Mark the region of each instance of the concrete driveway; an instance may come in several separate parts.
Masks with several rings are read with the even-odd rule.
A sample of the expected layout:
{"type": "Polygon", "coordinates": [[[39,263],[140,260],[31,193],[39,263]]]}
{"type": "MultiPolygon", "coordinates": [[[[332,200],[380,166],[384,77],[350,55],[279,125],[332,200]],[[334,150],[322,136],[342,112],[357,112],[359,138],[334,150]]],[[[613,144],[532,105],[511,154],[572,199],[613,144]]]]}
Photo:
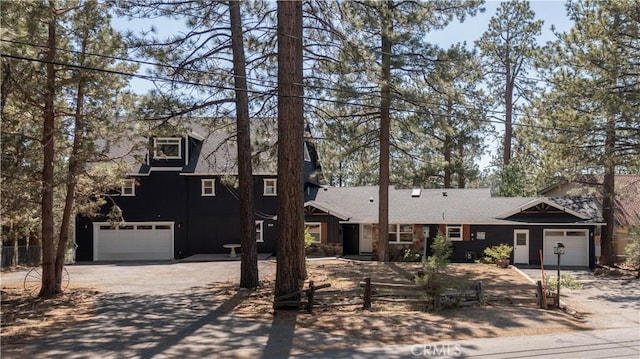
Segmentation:
{"type": "MultiPolygon", "coordinates": [[[[636,327],[640,326],[640,280],[633,278],[625,278],[610,276],[596,276],[587,269],[561,269],[561,274],[570,273],[583,287],[579,289],[569,289],[561,288],[561,304],[583,316],[586,323],[594,328],[615,328],[636,327]]],[[[540,269],[532,269],[518,269],[535,283],[542,278],[540,269]]],[[[557,273],[555,269],[545,271],[548,276],[555,278],[557,273]]]]}
{"type": "MultiPolygon", "coordinates": [[[[70,276],[70,287],[87,287],[94,288],[102,293],[153,294],[174,294],[183,293],[191,288],[204,286],[211,283],[232,282],[239,282],[240,274],[240,260],[232,261],[196,262],[129,262],[105,264],[78,264],[66,266],[70,276]]],[[[21,270],[13,272],[2,273],[2,285],[21,285],[27,270],[21,270]]],[[[258,261],[259,275],[275,274],[275,261],[258,261]]]]}

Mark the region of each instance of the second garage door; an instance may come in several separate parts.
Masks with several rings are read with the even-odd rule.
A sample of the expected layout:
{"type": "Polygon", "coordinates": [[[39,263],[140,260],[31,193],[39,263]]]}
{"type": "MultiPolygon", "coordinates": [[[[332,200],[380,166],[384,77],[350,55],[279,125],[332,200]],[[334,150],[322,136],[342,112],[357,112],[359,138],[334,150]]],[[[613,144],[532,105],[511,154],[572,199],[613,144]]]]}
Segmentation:
{"type": "Polygon", "coordinates": [[[94,261],[113,261],[136,260],[169,260],[173,259],[174,238],[173,233],[173,222],[129,222],[122,226],[113,228],[109,223],[94,223],[94,261]]]}
{"type": "Polygon", "coordinates": [[[588,230],[578,230],[546,229],[544,232],[543,255],[544,253],[544,265],[557,265],[557,256],[552,250],[558,241],[562,242],[565,247],[565,253],[561,258],[561,266],[588,266],[589,254],[589,243],[588,230]]]}

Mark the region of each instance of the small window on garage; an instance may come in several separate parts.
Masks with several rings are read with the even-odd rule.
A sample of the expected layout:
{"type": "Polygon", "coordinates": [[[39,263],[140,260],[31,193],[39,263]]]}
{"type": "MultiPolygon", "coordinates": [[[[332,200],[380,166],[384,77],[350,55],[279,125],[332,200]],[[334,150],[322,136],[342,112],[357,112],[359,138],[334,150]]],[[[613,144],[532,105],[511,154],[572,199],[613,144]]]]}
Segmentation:
{"type": "Polygon", "coordinates": [[[264,234],[263,227],[264,221],[262,220],[258,220],[254,223],[256,223],[255,228],[256,226],[256,242],[264,242],[264,234]]]}
{"type": "Polygon", "coordinates": [[[132,225],[127,225],[119,227],[120,230],[133,230],[134,228],[134,226],[132,225]]]}
{"type": "Polygon", "coordinates": [[[135,196],[135,179],[125,179],[122,184],[121,189],[121,196],[135,196]]]}
{"type": "Polygon", "coordinates": [[[167,230],[171,229],[171,226],[169,225],[157,225],[155,226],[156,230],[167,230]]]}
{"type": "Polygon", "coordinates": [[[101,225],[99,226],[100,230],[113,230],[114,228],[112,226],[108,225],[101,225]]]}
{"type": "Polygon", "coordinates": [[[566,236],[573,237],[583,237],[587,234],[586,233],[585,231],[567,231],[566,234],[566,236]]]}
{"type": "Polygon", "coordinates": [[[201,195],[204,196],[215,196],[215,179],[202,179],[201,182],[201,195]]]}
{"type": "Polygon", "coordinates": [[[266,196],[276,196],[277,194],[277,179],[264,179],[264,190],[263,195],[266,196]]]}
{"type": "Polygon", "coordinates": [[[136,229],[137,228],[139,230],[152,230],[153,228],[153,226],[151,225],[137,225],[136,229]]]}

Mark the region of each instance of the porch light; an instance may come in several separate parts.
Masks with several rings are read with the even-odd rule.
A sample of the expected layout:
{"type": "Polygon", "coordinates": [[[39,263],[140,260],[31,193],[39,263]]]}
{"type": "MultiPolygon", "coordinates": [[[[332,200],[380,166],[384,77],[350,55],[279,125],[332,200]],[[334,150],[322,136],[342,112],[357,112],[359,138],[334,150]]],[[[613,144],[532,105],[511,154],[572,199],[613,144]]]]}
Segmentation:
{"type": "Polygon", "coordinates": [[[557,256],[557,289],[556,306],[559,310],[560,306],[560,280],[561,276],[560,275],[561,255],[565,255],[565,247],[563,243],[559,241],[558,241],[554,247],[553,246],[553,251],[557,256]]]}

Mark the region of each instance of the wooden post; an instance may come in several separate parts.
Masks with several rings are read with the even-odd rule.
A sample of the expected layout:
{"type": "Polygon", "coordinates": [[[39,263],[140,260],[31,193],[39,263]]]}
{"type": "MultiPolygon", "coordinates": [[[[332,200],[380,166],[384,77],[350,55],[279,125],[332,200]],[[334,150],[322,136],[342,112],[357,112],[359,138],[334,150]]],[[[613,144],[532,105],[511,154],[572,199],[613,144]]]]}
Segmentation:
{"type": "Polygon", "coordinates": [[[476,288],[477,296],[478,301],[481,303],[483,302],[484,293],[483,292],[482,284],[481,282],[477,282],[476,288]]]}
{"type": "Polygon", "coordinates": [[[364,298],[363,309],[371,309],[371,278],[365,278],[364,298]]]}
{"type": "Polygon", "coordinates": [[[307,294],[307,308],[306,308],[308,313],[312,313],[313,311],[314,299],[314,295],[315,287],[313,281],[309,281],[309,288],[307,294]]]}
{"type": "Polygon", "coordinates": [[[547,309],[546,306],[546,302],[544,299],[544,291],[543,286],[541,281],[537,281],[536,283],[538,298],[538,303],[541,309],[547,309]]]}

